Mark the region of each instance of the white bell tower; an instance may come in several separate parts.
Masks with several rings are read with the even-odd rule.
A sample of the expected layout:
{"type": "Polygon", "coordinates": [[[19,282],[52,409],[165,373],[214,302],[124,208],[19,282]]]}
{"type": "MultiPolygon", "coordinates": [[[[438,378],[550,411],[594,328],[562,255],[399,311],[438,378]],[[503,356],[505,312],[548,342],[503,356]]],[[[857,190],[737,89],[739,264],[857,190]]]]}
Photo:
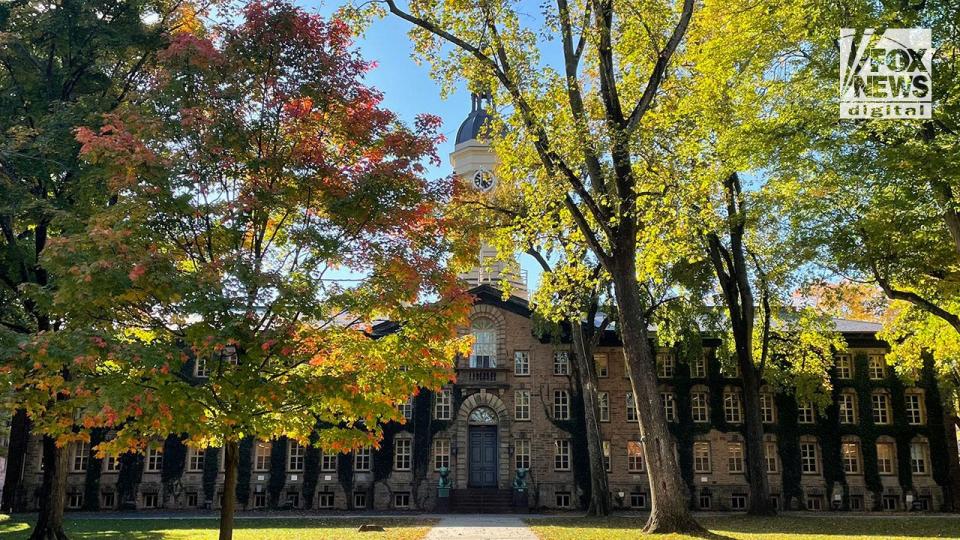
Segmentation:
{"type": "MultiPolygon", "coordinates": [[[[484,107],[484,102],[490,103],[489,95],[472,94],[472,104],[471,111],[460,127],[456,135],[454,152],[449,156],[455,173],[462,182],[482,193],[491,191],[496,187],[497,179],[495,173],[498,161],[488,142],[483,140],[490,117],[484,107]]],[[[496,250],[484,242],[478,254],[478,266],[459,276],[474,287],[484,283],[500,288],[500,281],[510,282],[511,294],[526,299],[528,295],[525,271],[510,270],[505,262],[495,261],[496,250]]]]}

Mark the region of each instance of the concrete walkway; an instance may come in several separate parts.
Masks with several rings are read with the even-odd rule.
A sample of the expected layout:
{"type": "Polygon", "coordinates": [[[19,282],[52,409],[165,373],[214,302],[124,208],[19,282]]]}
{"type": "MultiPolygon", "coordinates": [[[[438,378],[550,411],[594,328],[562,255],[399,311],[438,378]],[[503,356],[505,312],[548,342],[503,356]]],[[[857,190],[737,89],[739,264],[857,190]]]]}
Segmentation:
{"type": "Polygon", "coordinates": [[[537,536],[530,530],[519,516],[509,515],[456,514],[442,516],[439,523],[433,527],[427,536],[425,540],[445,540],[449,539],[464,540],[537,540],[537,536]]]}

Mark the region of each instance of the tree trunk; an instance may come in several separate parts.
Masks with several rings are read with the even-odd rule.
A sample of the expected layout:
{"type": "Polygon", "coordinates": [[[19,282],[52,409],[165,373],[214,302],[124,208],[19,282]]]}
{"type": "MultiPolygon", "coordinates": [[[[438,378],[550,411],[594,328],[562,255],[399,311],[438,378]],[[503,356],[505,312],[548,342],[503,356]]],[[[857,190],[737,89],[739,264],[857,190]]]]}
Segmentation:
{"type": "Polygon", "coordinates": [[[8,435],[9,445],[8,443],[6,470],[2,491],[2,502],[0,502],[0,511],[11,512],[20,511],[19,494],[23,488],[22,484],[30,433],[30,421],[24,409],[17,409],[11,421],[10,433],[8,435]]]}
{"type": "Polygon", "coordinates": [[[224,489],[221,507],[221,514],[219,534],[219,540],[232,540],[234,527],[234,518],[236,502],[236,493],[239,459],[239,442],[234,440],[225,442],[224,451],[224,468],[225,472],[224,481],[224,489]]]}
{"type": "Polygon", "coordinates": [[[701,533],[705,530],[695,521],[688,509],[687,489],[682,480],[673,438],[669,431],[660,399],[656,378],[655,361],[648,342],[647,321],[642,305],[633,256],[632,251],[628,257],[621,257],[620,266],[610,269],[618,308],[620,331],[627,368],[633,394],[636,400],[640,431],[650,488],[651,502],[651,513],[642,531],[648,533],[701,533]]]}
{"type": "MultiPolygon", "coordinates": [[[[611,501],[602,445],[602,435],[599,419],[599,406],[597,376],[593,358],[593,346],[584,334],[581,321],[575,320],[570,322],[575,350],[574,359],[577,370],[577,382],[579,383],[584,404],[584,418],[590,466],[591,494],[587,515],[594,516],[608,516],[611,511],[611,501]]],[[[587,324],[594,324],[590,320],[587,324]]]]}
{"type": "Polygon", "coordinates": [[[776,512],[769,499],[769,484],[767,476],[763,437],[764,433],[760,408],[760,378],[752,358],[752,351],[748,351],[746,357],[738,353],[738,361],[742,379],[744,403],[746,474],[750,492],[748,514],[761,516],[774,515],[776,512]]]}
{"type": "Polygon", "coordinates": [[[42,458],[44,467],[38,516],[37,522],[30,536],[30,540],[64,540],[68,538],[64,531],[64,510],[66,499],[66,481],[68,453],[62,448],[57,448],[55,439],[44,435],[42,443],[42,458]]]}

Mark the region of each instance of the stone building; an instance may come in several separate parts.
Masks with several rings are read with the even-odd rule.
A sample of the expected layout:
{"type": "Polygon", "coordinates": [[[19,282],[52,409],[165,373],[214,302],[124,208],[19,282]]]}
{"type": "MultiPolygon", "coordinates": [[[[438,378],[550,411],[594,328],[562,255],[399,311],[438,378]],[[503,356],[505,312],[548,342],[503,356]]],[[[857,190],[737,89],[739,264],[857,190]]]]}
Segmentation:
{"type": "MultiPolygon", "coordinates": [[[[268,442],[245,440],[241,445],[239,504],[244,508],[363,509],[435,509],[440,468],[450,469],[454,510],[510,510],[510,487],[517,469],[528,469],[529,508],[582,509],[590,484],[581,398],[574,383],[569,342],[536,333],[527,302],[525,276],[494,263],[464,275],[476,297],[467,332],[476,338],[471,355],[457,360],[456,379],[439,392],[423,391],[400,406],[408,422],[387,425],[381,449],[329,455],[284,439],[268,442]],[[506,278],[514,294],[505,300],[494,285],[506,278]]],[[[835,326],[849,344],[832,373],[833,404],[822,411],[795,400],[791,395],[764,387],[761,396],[767,466],[772,497],[779,508],[862,510],[949,509],[949,483],[957,465],[956,436],[929,366],[919,374],[917,386],[906,386],[884,362],[885,344],[875,338],[880,325],[836,319],[835,326]]],[[[657,361],[662,403],[677,443],[676,447],[693,510],[739,510],[747,507],[740,380],[714,352],[720,343],[706,335],[695,352],[658,348],[657,361]]],[[[220,450],[189,450],[174,436],[151,447],[145,455],[96,460],[85,443],[70,448],[68,508],[81,509],[218,507],[223,484],[220,450]]],[[[649,509],[648,482],[633,399],[617,334],[608,330],[602,337],[594,359],[598,370],[604,452],[614,508],[649,509]]],[[[482,191],[495,186],[494,157],[477,137],[487,115],[478,98],[457,136],[453,160],[457,173],[482,191]]],[[[6,485],[16,490],[6,498],[19,510],[36,509],[36,492],[41,480],[39,439],[28,441],[20,470],[7,470],[6,485]]],[[[195,377],[206,376],[203,364],[193,367],[195,377]]],[[[390,332],[389,322],[374,331],[390,332]]]]}

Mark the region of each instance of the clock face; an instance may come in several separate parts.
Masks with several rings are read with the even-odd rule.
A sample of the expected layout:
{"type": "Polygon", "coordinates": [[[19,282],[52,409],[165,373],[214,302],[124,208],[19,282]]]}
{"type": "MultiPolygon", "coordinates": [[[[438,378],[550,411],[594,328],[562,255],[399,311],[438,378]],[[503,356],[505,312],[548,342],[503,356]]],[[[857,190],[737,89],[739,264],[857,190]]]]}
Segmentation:
{"type": "Polygon", "coordinates": [[[491,172],[484,169],[479,169],[474,175],[473,180],[473,184],[475,188],[482,192],[490,191],[495,186],[495,178],[491,172]]]}

